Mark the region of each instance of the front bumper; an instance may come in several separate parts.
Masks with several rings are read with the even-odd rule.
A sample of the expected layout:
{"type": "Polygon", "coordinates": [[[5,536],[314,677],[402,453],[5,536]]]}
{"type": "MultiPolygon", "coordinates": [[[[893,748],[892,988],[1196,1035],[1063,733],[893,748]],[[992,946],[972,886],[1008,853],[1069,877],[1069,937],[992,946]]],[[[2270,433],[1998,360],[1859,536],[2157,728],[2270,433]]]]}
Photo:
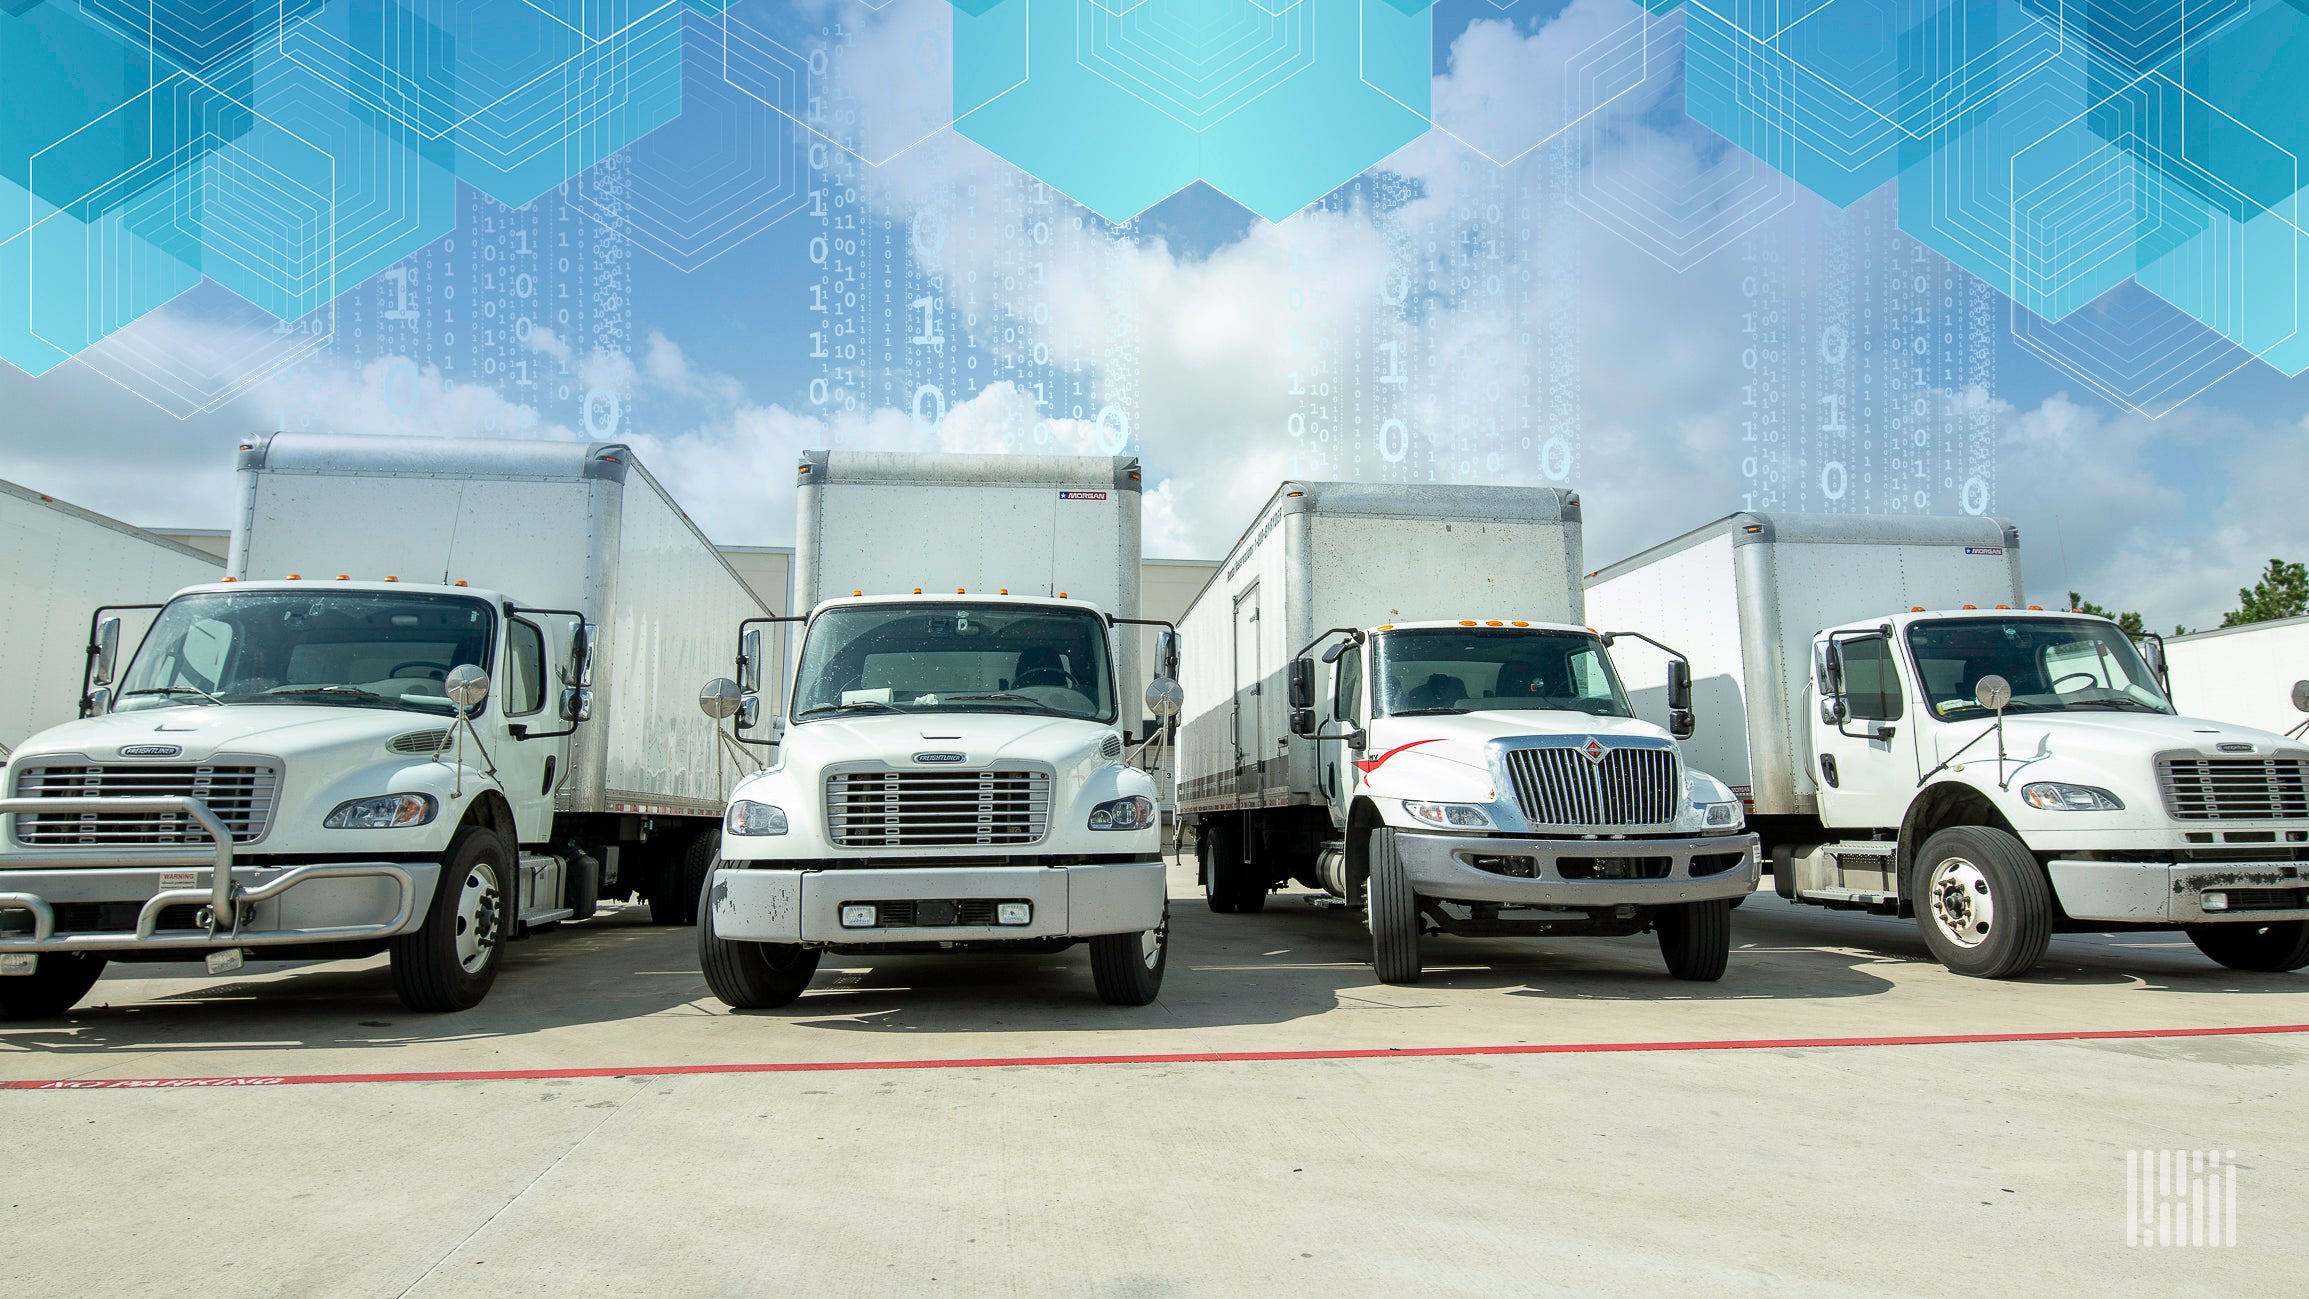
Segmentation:
{"type": "Polygon", "coordinates": [[[1752,833],[1676,839],[1568,840],[1399,832],[1398,850],[1415,893],[1438,899],[1548,908],[1576,908],[1626,904],[1650,906],[1742,897],[1754,890],[1760,878],[1759,837],[1752,833]],[[1641,859],[1657,878],[1587,878],[1599,871],[1598,861],[1641,859]],[[1473,864],[1473,858],[1508,864],[1519,873],[1507,874],[1473,864]],[[1707,868],[1737,852],[1739,863],[1711,872],[1707,868]]]}
{"type": "Polygon", "coordinates": [[[2071,919],[2139,923],[2264,923],[2309,919],[2309,868],[2289,863],[2187,863],[2084,861],[2053,859],[2046,866],[2062,909],[2071,919]],[[2229,907],[2208,912],[2202,904],[2207,892],[2224,894],[2229,907]]]}
{"type": "Polygon", "coordinates": [[[1028,866],[847,870],[717,869],[707,899],[717,937],[759,942],[865,944],[1073,938],[1148,930],[1161,924],[1167,893],[1164,862],[1158,860],[1054,867],[1028,866]],[[934,925],[844,928],[839,915],[844,903],[961,902],[970,900],[1030,902],[1031,922],[1026,925],[934,925]]]}

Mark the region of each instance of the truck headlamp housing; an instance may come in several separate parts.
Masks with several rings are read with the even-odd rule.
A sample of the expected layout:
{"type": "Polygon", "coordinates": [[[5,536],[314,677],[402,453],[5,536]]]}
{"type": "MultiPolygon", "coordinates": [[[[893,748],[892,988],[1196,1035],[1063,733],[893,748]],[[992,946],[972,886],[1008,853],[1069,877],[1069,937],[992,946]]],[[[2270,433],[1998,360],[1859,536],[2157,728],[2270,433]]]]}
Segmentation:
{"type": "Polygon", "coordinates": [[[784,810],[776,806],[745,799],[731,801],[725,816],[725,825],[729,834],[740,836],[767,836],[788,834],[788,821],[784,810]]]}
{"type": "Polygon", "coordinates": [[[1737,829],[1742,823],[1742,810],[1739,801],[1713,802],[1700,805],[1703,812],[1703,828],[1708,829],[1737,829]]]}
{"type": "Polygon", "coordinates": [[[2043,810],[2066,811],[2123,811],[2125,806],[2119,798],[2108,790],[2092,786],[2055,782],[2035,782],[2023,786],[2020,791],[2021,799],[2031,806],[2043,810]]]}
{"type": "Polygon", "coordinates": [[[1407,800],[1403,805],[1407,813],[1420,820],[1444,828],[1485,830],[1496,828],[1493,821],[1481,804],[1445,803],[1407,800]]]}
{"type": "Polygon", "coordinates": [[[1089,812],[1088,829],[1095,831],[1130,831],[1151,828],[1154,824],[1155,809],[1152,801],[1142,796],[1131,796],[1099,803],[1089,812]]]}
{"type": "Polygon", "coordinates": [[[438,803],[430,794],[411,792],[347,800],[337,805],[324,820],[324,827],[334,829],[361,828],[404,828],[424,825],[432,821],[438,811],[438,803]]]}

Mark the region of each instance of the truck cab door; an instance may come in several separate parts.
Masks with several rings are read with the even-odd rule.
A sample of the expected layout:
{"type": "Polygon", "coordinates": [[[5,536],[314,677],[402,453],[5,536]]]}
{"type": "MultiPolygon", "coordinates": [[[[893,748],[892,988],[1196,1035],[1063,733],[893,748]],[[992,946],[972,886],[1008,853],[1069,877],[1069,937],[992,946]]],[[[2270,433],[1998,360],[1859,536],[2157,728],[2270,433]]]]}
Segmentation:
{"type": "Polygon", "coordinates": [[[1362,646],[1349,646],[1336,660],[1333,670],[1332,692],[1324,724],[1317,734],[1318,775],[1335,828],[1344,830],[1358,772],[1345,737],[1361,729],[1364,712],[1362,697],[1362,646]]]}
{"type": "Polygon", "coordinates": [[[1810,720],[1821,820],[1832,832],[1898,827],[1916,791],[1915,729],[1904,720],[1906,691],[1898,656],[1888,634],[1872,633],[1836,633],[1815,642],[1815,684],[1819,707],[1810,720]]]}
{"type": "Polygon", "coordinates": [[[498,777],[513,810],[521,843],[538,843],[548,839],[554,812],[554,788],[561,780],[567,747],[566,738],[515,739],[516,734],[555,732],[567,727],[552,706],[556,692],[550,688],[548,634],[540,624],[518,616],[507,619],[503,651],[492,688],[501,736],[493,736],[489,748],[498,769],[498,777]]]}

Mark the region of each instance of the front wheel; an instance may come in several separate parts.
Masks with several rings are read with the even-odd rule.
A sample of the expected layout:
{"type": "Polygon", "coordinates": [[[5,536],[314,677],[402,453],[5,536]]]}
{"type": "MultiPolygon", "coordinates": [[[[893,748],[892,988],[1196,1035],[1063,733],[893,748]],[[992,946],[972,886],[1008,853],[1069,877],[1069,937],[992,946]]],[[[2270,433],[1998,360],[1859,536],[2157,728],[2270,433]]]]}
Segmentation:
{"type": "Polygon", "coordinates": [[[0,977],[0,1021],[18,1021],[50,1018],[65,1014],[84,997],[106,968],[107,958],[99,953],[40,953],[34,970],[30,975],[0,977]]]}
{"type": "Polygon", "coordinates": [[[1101,1001],[1111,1005],[1143,1006],[1152,1003],[1159,993],[1167,963],[1168,909],[1167,902],[1158,927],[1141,932],[1094,936],[1090,941],[1090,955],[1094,982],[1101,1001]]]}
{"type": "Polygon", "coordinates": [[[699,937],[700,962],[710,989],[718,999],[734,1009],[776,1009],[793,1003],[806,990],[820,962],[823,948],[722,939],[715,930],[710,902],[705,897],[712,876],[709,869],[695,904],[699,937]]]}
{"type": "Polygon", "coordinates": [[[2287,972],[2309,967],[2309,921],[2295,920],[2262,924],[2240,923],[2188,926],[2184,931],[2203,954],[2227,968],[2256,972],[2287,972]]]}
{"type": "Polygon", "coordinates": [[[1997,828],[1962,825],[1937,832],[1924,843],[1913,877],[1919,884],[1915,904],[1919,926],[1931,954],[1954,973],[1981,978],[2004,978],[2026,973],[2040,962],[2049,944],[2053,915],[2050,885],[2041,867],[2017,838],[1997,828]]]}
{"type": "Polygon", "coordinates": [[[391,966],[396,990],[405,1006],[420,1013],[466,1010],[483,1000],[496,978],[504,939],[511,929],[512,896],[508,888],[513,858],[502,837],[493,830],[476,826],[459,830],[445,856],[426,917],[417,931],[390,940],[391,966]]]}
{"type": "Polygon", "coordinates": [[[1418,983],[1422,975],[1421,926],[1416,897],[1401,860],[1396,830],[1382,826],[1369,832],[1366,857],[1369,869],[1366,914],[1372,940],[1374,972],[1382,982],[1392,984],[1418,983]]]}
{"type": "Polygon", "coordinates": [[[1726,900],[1704,900],[1662,907],[1653,922],[1663,959],[1672,977],[1688,981],[1720,981],[1727,968],[1731,940],[1729,914],[1733,903],[1726,900]]]}

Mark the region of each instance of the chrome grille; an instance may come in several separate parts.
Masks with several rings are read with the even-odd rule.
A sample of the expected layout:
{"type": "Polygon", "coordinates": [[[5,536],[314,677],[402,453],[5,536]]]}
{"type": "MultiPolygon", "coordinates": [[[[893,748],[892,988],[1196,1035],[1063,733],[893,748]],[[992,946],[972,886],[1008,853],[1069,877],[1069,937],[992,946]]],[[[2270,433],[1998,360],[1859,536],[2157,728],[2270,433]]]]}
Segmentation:
{"type": "Polygon", "coordinates": [[[1611,747],[1599,761],[1591,761],[1578,747],[1543,747],[1506,750],[1505,761],[1519,809],[1528,821],[1538,826],[1649,826],[1673,822],[1679,797],[1676,755],[1672,749],[1647,747],[1611,747]]]}
{"type": "MultiPolygon", "coordinates": [[[[123,764],[109,765],[27,765],[17,774],[15,796],[24,798],[188,796],[201,802],[224,823],[236,843],[252,842],[265,834],[279,789],[279,768],[268,764],[123,764]]],[[[174,812],[73,812],[17,814],[14,818],[14,839],[23,844],[68,845],[168,845],[209,840],[197,822],[174,812]]]]}
{"type": "Polygon", "coordinates": [[[835,773],[827,776],[825,796],[830,839],[839,846],[860,848],[1007,845],[1034,843],[1046,834],[1050,811],[1050,776],[1047,772],[1015,771],[872,771],[835,773]]]}
{"type": "Polygon", "coordinates": [[[2309,763],[2298,759],[2199,758],[2163,757],[2158,762],[2159,784],[2169,816],[2183,820],[2257,820],[2309,818],[2309,763]]]}

